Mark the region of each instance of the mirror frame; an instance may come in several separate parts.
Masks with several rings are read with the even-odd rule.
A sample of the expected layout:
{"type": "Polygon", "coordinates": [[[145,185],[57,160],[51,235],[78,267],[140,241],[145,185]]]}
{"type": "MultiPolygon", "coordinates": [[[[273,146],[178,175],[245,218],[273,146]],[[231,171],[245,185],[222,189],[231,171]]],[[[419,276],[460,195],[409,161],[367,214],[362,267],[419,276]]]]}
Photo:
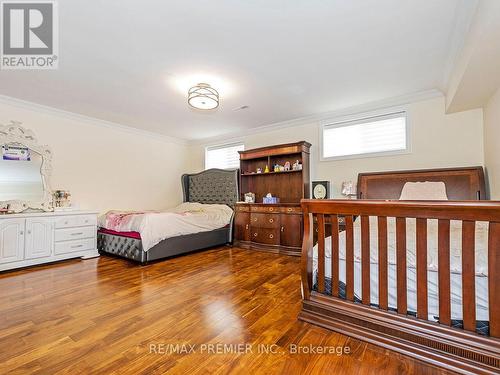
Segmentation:
{"type": "Polygon", "coordinates": [[[21,126],[23,124],[18,121],[10,121],[10,124],[6,125],[0,124],[0,145],[12,144],[28,148],[42,157],[42,162],[40,170],[44,191],[42,200],[36,201],[30,201],[18,200],[0,201],[0,208],[8,208],[9,212],[18,213],[29,210],[53,211],[53,199],[50,181],[50,177],[52,170],[52,153],[48,145],[40,145],[32,131],[21,126]]]}

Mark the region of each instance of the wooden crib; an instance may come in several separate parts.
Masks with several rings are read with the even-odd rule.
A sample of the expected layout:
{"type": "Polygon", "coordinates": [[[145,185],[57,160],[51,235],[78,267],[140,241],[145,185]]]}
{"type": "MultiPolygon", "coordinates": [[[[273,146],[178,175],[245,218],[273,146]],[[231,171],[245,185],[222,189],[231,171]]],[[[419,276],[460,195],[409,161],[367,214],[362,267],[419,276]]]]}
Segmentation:
{"type": "Polygon", "coordinates": [[[462,373],[500,373],[500,202],[476,200],[485,198],[483,173],[481,167],[368,174],[360,174],[358,184],[360,200],[302,200],[304,219],[304,239],[302,253],[302,270],[303,306],[299,319],[331,329],[402,353],[433,364],[446,367],[462,373]],[[487,268],[489,331],[486,336],[476,333],[475,254],[475,226],[478,221],[489,222],[487,268]],[[461,271],[463,328],[452,327],[450,291],[450,220],[462,221],[462,264],[461,271]],[[428,320],[427,219],[437,219],[438,281],[439,322],[428,320]],[[406,181],[444,181],[450,201],[404,201],[386,200],[398,198],[406,181]],[[416,219],[416,310],[414,316],[407,309],[407,218],[416,219]],[[395,242],[397,306],[391,309],[388,305],[388,247],[387,228],[388,218],[395,218],[395,242]],[[370,217],[376,217],[377,224],[378,274],[378,305],[370,302],[370,217]],[[354,281],[354,221],[360,217],[361,297],[355,296],[354,281]],[[342,296],[339,292],[339,233],[345,229],[345,289],[342,296]],[[331,293],[325,293],[325,239],[328,227],[331,234],[331,293]],[[317,231],[317,274],[313,275],[313,231],[317,231]]]}

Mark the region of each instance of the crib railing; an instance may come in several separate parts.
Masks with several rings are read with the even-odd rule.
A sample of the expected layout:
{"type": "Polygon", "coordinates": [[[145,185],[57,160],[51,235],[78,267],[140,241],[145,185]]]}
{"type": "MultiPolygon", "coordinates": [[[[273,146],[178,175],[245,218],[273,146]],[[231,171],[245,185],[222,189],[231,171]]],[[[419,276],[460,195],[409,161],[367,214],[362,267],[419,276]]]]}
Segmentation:
{"type": "Polygon", "coordinates": [[[438,286],[439,324],[443,326],[451,326],[450,269],[450,220],[462,221],[462,285],[463,329],[474,333],[476,329],[475,276],[475,223],[480,221],[489,223],[488,240],[488,284],[489,336],[500,338],[500,202],[472,201],[409,201],[335,200],[302,200],[302,207],[304,215],[304,239],[302,253],[302,277],[304,300],[310,300],[316,293],[325,294],[325,223],[331,224],[331,296],[328,303],[334,304],[339,296],[339,216],[345,217],[345,299],[355,304],[354,281],[354,220],[359,217],[361,228],[361,305],[370,306],[370,216],[377,216],[378,248],[378,309],[388,310],[388,217],[396,219],[396,256],[397,314],[402,316],[407,314],[407,218],[416,218],[416,250],[417,320],[428,320],[427,240],[427,219],[438,219],[438,286]],[[316,291],[313,291],[313,239],[312,234],[314,221],[317,221],[318,254],[317,281],[316,291]]]}

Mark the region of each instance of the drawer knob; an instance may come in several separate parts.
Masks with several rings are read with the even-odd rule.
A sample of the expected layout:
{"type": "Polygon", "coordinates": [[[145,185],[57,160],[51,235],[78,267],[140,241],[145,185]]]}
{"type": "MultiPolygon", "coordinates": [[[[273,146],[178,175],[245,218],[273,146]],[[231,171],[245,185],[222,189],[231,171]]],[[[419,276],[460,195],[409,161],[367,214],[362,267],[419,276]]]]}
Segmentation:
{"type": "Polygon", "coordinates": [[[269,219],[269,222],[272,223],[274,222],[274,219],[270,218],[272,219],[269,219]]]}
{"type": "Polygon", "coordinates": [[[68,223],[68,221],[65,221],[64,224],[67,225],[68,223]]]}
{"type": "Polygon", "coordinates": [[[275,208],[271,207],[270,206],[269,211],[273,212],[271,211],[274,211],[274,209],[275,208]]]}
{"type": "Polygon", "coordinates": [[[245,228],[248,230],[249,228],[249,224],[246,224],[245,228]]]}
{"type": "Polygon", "coordinates": [[[256,218],[253,219],[255,223],[256,222],[259,220],[256,218]]]}
{"type": "Polygon", "coordinates": [[[73,236],[83,235],[83,232],[79,232],[75,233],[71,233],[72,237],[73,236]]]}
{"type": "Polygon", "coordinates": [[[292,212],[294,210],[291,208],[287,208],[287,209],[288,212],[292,212]]]}
{"type": "Polygon", "coordinates": [[[281,232],[284,232],[284,228],[285,230],[284,226],[281,226],[281,232]]]}
{"type": "Polygon", "coordinates": [[[318,227],[317,229],[316,227],[315,232],[318,233],[319,231],[318,227]]]}
{"type": "Polygon", "coordinates": [[[257,237],[259,235],[256,233],[254,233],[254,237],[257,237]]]}
{"type": "Polygon", "coordinates": [[[270,239],[273,239],[274,237],[273,233],[272,235],[271,233],[269,236],[270,239]]]}
{"type": "Polygon", "coordinates": [[[21,230],[19,233],[21,236],[24,235],[24,231],[21,230]]]}
{"type": "Polygon", "coordinates": [[[80,248],[84,246],[81,244],[79,245],[74,245],[70,247],[72,248],[80,248]]]}
{"type": "Polygon", "coordinates": [[[85,223],[88,223],[88,219],[87,220],[86,218],[85,223]]]}

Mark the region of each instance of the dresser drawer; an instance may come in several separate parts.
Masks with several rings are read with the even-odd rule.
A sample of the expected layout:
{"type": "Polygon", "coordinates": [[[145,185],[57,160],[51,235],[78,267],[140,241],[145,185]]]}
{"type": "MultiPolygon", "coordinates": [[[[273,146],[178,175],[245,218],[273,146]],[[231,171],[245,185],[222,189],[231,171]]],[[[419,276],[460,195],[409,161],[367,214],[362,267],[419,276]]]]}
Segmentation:
{"type": "Polygon", "coordinates": [[[247,205],[236,205],[235,210],[238,212],[248,212],[250,211],[250,207],[247,205]]]}
{"type": "Polygon", "coordinates": [[[300,206],[294,206],[290,207],[284,206],[282,207],[280,207],[282,213],[293,214],[302,214],[302,210],[300,206]]]}
{"type": "Polygon", "coordinates": [[[251,212],[270,213],[276,213],[280,212],[280,207],[278,206],[251,206],[251,212]]]}
{"type": "Polygon", "coordinates": [[[250,216],[251,221],[250,223],[252,227],[259,228],[279,228],[280,222],[279,217],[280,216],[275,214],[257,213],[251,213],[251,218],[250,216]]]}
{"type": "Polygon", "coordinates": [[[96,245],[96,241],[93,237],[89,239],[75,240],[71,241],[57,242],[55,244],[55,254],[58,255],[88,250],[95,250],[96,245]]]}
{"type": "Polygon", "coordinates": [[[95,238],[97,230],[95,226],[86,226],[84,227],[79,227],[60,229],[55,230],[55,242],[62,241],[75,240],[87,238],[95,238]]]}
{"type": "Polygon", "coordinates": [[[280,245],[279,229],[260,228],[256,228],[252,227],[251,230],[251,241],[253,242],[274,245],[280,245]]]}
{"type": "Polygon", "coordinates": [[[56,229],[61,228],[65,228],[81,226],[97,226],[97,219],[95,215],[76,215],[72,216],[67,214],[67,216],[63,216],[56,219],[55,226],[56,229]]]}

